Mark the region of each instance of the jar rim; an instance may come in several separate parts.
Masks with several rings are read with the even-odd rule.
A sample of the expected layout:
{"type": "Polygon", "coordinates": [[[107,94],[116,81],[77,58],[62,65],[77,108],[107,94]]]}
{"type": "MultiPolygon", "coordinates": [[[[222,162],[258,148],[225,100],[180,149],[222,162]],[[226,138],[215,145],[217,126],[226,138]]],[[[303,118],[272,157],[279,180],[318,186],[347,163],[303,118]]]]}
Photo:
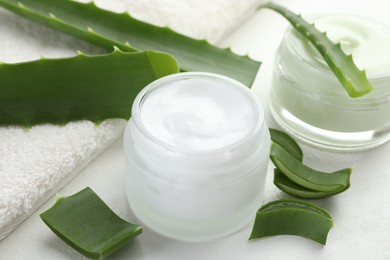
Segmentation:
{"type": "Polygon", "coordinates": [[[232,150],[251,140],[264,126],[265,120],[265,115],[264,110],[260,101],[250,89],[241,83],[228,77],[217,74],[205,72],[182,72],[163,77],[152,82],[143,89],[137,96],[132,106],[131,118],[140,133],[157,145],[161,146],[170,151],[184,154],[199,155],[205,155],[223,152],[227,150],[232,150]],[[193,149],[186,147],[181,147],[173,145],[162,140],[151,133],[144,125],[140,117],[140,113],[143,102],[151,92],[167,83],[188,78],[199,78],[197,77],[216,79],[222,80],[233,85],[238,88],[248,97],[255,108],[257,113],[257,121],[250,131],[242,138],[230,144],[221,147],[206,149],[193,149]]]}

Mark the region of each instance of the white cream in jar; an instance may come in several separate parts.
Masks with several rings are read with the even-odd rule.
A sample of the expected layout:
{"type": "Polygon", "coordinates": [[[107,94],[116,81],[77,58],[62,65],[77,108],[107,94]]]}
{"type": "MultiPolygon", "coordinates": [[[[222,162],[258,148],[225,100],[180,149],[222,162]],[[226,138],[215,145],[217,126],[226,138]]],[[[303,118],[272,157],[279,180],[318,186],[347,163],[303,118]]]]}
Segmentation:
{"type": "Polygon", "coordinates": [[[278,123],[288,132],[305,142],[320,147],[333,150],[348,151],[369,149],[384,143],[390,139],[390,53],[388,49],[390,42],[390,30],[383,25],[370,19],[358,16],[348,15],[326,15],[314,19],[316,27],[322,31],[326,31],[329,38],[334,42],[340,42],[343,50],[348,54],[352,53],[354,61],[360,69],[365,69],[369,80],[374,87],[373,91],[367,95],[357,98],[351,98],[340,84],[318,52],[291,27],[287,30],[277,53],[275,63],[273,85],[271,93],[271,112],[278,123]]]}
{"type": "Polygon", "coordinates": [[[236,81],[225,77],[209,73],[193,72],[172,75],[153,82],[140,93],[133,104],[132,115],[125,132],[124,148],[129,169],[127,173],[127,189],[130,206],[134,212],[145,225],[162,234],[176,239],[190,241],[206,241],[227,235],[241,228],[253,218],[262,200],[268,162],[270,139],[268,130],[264,118],[264,112],[257,98],[249,89],[236,81]]]}

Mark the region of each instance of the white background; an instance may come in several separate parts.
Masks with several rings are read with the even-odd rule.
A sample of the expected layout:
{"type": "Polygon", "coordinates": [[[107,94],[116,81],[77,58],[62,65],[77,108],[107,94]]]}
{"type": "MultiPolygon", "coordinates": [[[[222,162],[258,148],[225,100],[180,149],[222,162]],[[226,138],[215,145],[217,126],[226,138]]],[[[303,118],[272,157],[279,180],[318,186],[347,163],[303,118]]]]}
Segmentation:
{"type": "MultiPolygon", "coordinates": [[[[345,155],[320,152],[304,146],[305,162],[319,169],[334,170],[346,166],[355,166],[351,179],[351,188],[346,192],[334,197],[313,202],[329,210],[333,216],[335,224],[328,237],[328,244],[324,247],[299,237],[281,236],[248,242],[248,238],[252,227],[252,222],[242,230],[228,237],[210,243],[184,243],[168,239],[156,234],[145,227],[144,232],[127,246],[111,257],[113,259],[270,259],[390,259],[390,144],[359,154],[345,155]]],[[[268,94],[271,86],[270,79],[272,74],[273,56],[288,22],[274,12],[262,10],[252,17],[227,39],[221,44],[230,45],[239,54],[249,53],[251,57],[264,62],[252,90],[259,96],[266,108],[268,101],[268,94]]],[[[126,220],[136,223],[141,223],[133,215],[126,201],[124,178],[126,172],[121,138],[98,157],[59,193],[69,195],[89,186],[117,213],[126,220]]],[[[85,259],[65,244],[48,229],[39,218],[39,214],[49,208],[56,201],[53,197],[0,243],[0,259],[85,259]]],[[[356,1],[349,0],[316,0],[276,1],[295,11],[310,16],[314,14],[330,12],[359,14],[376,19],[390,26],[390,2],[386,0],[356,1]]],[[[270,162],[264,202],[287,196],[280,192],[272,183],[272,165],[270,162]]],[[[272,120],[268,117],[269,126],[274,126],[272,120]]]]}

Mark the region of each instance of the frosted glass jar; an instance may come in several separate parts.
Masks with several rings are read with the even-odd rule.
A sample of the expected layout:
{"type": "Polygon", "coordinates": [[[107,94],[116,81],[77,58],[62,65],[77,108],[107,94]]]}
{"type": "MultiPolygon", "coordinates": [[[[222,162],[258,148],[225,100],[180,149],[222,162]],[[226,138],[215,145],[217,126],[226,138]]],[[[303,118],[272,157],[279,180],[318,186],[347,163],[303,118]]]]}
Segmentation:
{"type": "Polygon", "coordinates": [[[262,199],[267,169],[270,144],[270,138],[262,107],[255,95],[246,87],[237,81],[215,74],[194,72],[171,75],[158,80],[150,84],[137,96],[132,109],[132,117],[125,130],[124,145],[126,160],[128,165],[127,178],[127,190],[129,203],[134,213],[145,225],[161,234],[175,239],[187,241],[207,241],[228,235],[240,229],[253,219],[262,199]]]}
{"type": "Polygon", "coordinates": [[[316,26],[321,30],[326,30],[330,39],[335,42],[341,42],[342,47],[347,54],[352,53],[356,64],[360,68],[365,68],[370,81],[375,89],[367,95],[357,98],[350,98],[317,51],[294,30],[290,27],[286,32],[276,55],[271,96],[270,110],[277,123],[288,132],[304,142],[326,149],[345,151],[353,151],[369,149],[387,142],[390,138],[390,54],[389,50],[390,42],[390,30],[381,24],[363,17],[347,15],[327,15],[315,19],[316,26]]]}

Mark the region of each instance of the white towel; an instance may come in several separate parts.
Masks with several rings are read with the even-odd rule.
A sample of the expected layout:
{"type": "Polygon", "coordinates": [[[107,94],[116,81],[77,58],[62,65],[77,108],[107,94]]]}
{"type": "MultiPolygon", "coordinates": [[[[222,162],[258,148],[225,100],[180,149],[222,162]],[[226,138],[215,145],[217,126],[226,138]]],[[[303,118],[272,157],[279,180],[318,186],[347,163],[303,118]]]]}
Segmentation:
{"type": "MultiPolygon", "coordinates": [[[[122,120],[107,120],[97,127],[92,123],[87,121],[72,122],[63,127],[50,125],[38,125],[27,131],[18,127],[0,127],[0,240],[2,239],[52,195],[63,186],[122,133],[126,122],[122,120]]],[[[96,1],[99,6],[116,12],[128,10],[134,17],[159,25],[169,26],[180,32],[196,38],[205,38],[215,42],[229,32],[253,11],[259,0],[247,0],[243,1],[231,0],[195,0],[191,1],[175,0],[102,0],[96,1]]],[[[102,49],[58,32],[42,25],[35,23],[4,10],[0,8],[0,61],[11,63],[37,59],[41,56],[55,58],[75,55],[77,50],[89,53],[103,53],[102,49]]]]}

